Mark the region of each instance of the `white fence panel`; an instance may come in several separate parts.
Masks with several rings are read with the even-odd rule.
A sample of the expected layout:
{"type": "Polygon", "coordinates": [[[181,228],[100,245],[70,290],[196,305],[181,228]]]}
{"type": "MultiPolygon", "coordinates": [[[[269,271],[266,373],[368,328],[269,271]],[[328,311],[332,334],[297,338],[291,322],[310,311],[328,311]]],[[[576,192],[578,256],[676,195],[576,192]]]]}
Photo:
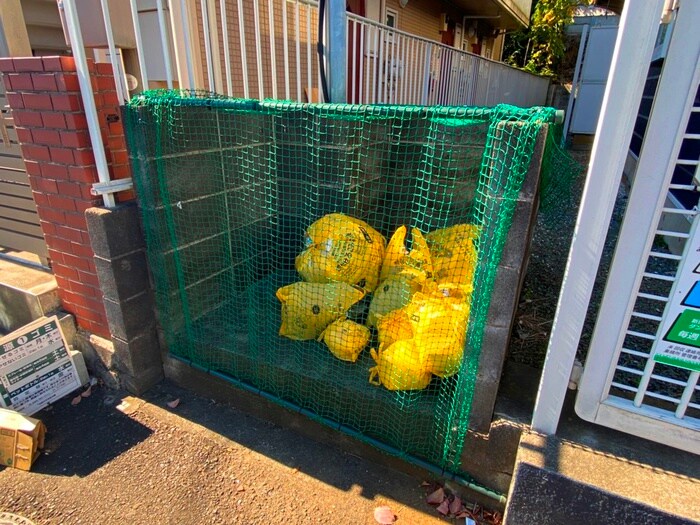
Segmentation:
{"type": "Polygon", "coordinates": [[[395,29],[356,15],[348,14],[348,48],[350,57],[348,65],[348,101],[356,103],[454,105],[494,105],[500,103],[508,103],[525,107],[545,104],[549,80],[500,63],[395,29]]]}

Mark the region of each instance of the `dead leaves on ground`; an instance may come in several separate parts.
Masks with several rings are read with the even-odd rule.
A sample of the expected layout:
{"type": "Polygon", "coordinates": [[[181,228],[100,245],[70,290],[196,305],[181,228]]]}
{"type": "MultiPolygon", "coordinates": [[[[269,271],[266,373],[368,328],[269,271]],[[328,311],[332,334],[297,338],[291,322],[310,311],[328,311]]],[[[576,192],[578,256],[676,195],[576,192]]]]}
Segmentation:
{"type": "Polygon", "coordinates": [[[444,517],[461,518],[469,518],[480,525],[502,525],[502,516],[499,512],[495,512],[484,508],[476,504],[465,504],[456,494],[452,494],[446,491],[445,488],[435,483],[424,482],[420,485],[427,489],[426,503],[435,507],[438,514],[444,517]]]}
{"type": "Polygon", "coordinates": [[[389,507],[385,506],[381,506],[374,509],[374,518],[377,523],[381,525],[392,525],[396,521],[397,517],[389,507]]]}

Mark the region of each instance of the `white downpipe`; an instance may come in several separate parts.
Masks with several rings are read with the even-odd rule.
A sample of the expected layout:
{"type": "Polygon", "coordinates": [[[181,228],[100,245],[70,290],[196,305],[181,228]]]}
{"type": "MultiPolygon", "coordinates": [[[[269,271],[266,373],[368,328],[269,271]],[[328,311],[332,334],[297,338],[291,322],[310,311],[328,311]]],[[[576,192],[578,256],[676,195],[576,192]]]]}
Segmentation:
{"type": "Polygon", "coordinates": [[[116,93],[120,104],[129,100],[128,90],[124,81],[124,74],[120,61],[117,56],[108,4],[107,0],[100,0],[105,30],[110,58],[115,84],[116,93]]]}
{"type": "Polygon", "coordinates": [[[268,0],[268,28],[269,34],[270,56],[270,63],[272,87],[272,97],[277,100],[278,97],[277,75],[276,54],[275,30],[274,9],[274,0],[268,0]]]}
{"type": "MultiPolygon", "coordinates": [[[[77,74],[81,91],[81,96],[85,110],[89,134],[95,159],[99,182],[107,184],[110,180],[109,171],[101,135],[99,122],[92,87],[88,64],[81,32],[75,0],[63,0],[63,4],[69,38],[76,65],[77,74]]],[[[116,203],[114,195],[110,193],[102,195],[105,207],[114,207],[116,203]]]]}
{"type": "Polygon", "coordinates": [[[171,66],[171,60],[168,40],[163,5],[163,0],[157,0],[157,4],[158,20],[161,39],[162,52],[163,56],[166,73],[166,78],[168,89],[173,89],[173,78],[171,66]]]}
{"type": "Polygon", "coordinates": [[[259,0],[253,0],[254,22],[255,31],[257,35],[255,40],[256,46],[257,75],[259,100],[264,100],[263,68],[262,61],[261,38],[260,13],[259,0]]]}
{"type": "Polygon", "coordinates": [[[142,90],[148,90],[148,80],[141,32],[140,28],[139,17],[136,2],[136,0],[130,0],[130,5],[132,14],[132,18],[137,48],[137,53],[140,71],[141,71],[142,90]]]}
{"type": "Polygon", "coordinates": [[[571,372],[611,217],[654,45],[664,0],[627,0],[623,10],[609,76],[596,131],[589,168],[552,330],[532,421],[532,428],[538,432],[554,434],[557,428],[571,372]]]}
{"type": "Polygon", "coordinates": [[[286,101],[291,99],[290,89],[289,66],[289,53],[288,42],[289,38],[288,31],[288,11],[287,0],[282,0],[283,8],[282,12],[283,26],[283,42],[284,64],[285,97],[286,101]]]}

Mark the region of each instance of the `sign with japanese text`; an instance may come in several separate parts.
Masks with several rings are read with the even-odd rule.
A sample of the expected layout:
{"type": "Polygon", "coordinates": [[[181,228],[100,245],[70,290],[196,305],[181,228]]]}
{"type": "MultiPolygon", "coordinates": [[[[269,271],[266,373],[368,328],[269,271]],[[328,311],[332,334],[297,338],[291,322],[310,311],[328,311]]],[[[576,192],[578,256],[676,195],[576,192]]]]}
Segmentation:
{"type": "Polygon", "coordinates": [[[687,242],[686,251],[678,269],[677,279],[674,285],[659,332],[652,351],[654,361],[694,371],[700,371],[700,228],[695,224],[691,235],[687,242]]]}
{"type": "Polygon", "coordinates": [[[58,318],[54,317],[33,322],[0,339],[0,406],[12,409],[25,415],[32,415],[52,402],[77,389],[81,386],[77,371],[68,351],[68,347],[61,331],[58,318]]]}

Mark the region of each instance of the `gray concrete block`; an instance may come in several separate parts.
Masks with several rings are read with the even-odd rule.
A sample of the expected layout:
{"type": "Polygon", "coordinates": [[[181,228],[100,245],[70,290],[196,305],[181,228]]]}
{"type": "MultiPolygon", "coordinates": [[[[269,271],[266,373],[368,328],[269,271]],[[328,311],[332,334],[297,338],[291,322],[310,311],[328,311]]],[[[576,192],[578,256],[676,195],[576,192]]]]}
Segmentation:
{"type": "Polygon", "coordinates": [[[475,384],[473,401],[469,421],[469,429],[478,432],[488,433],[492,420],[506,353],[510,336],[510,327],[502,327],[486,326],[482,346],[478,371],[475,384]]]}
{"type": "Polygon", "coordinates": [[[512,324],[514,314],[518,299],[521,276],[519,269],[500,266],[499,265],[492,293],[487,319],[487,324],[491,326],[498,326],[510,328],[512,324]]]}
{"type": "Polygon", "coordinates": [[[157,366],[142,371],[136,376],[124,373],[120,374],[119,378],[122,387],[128,391],[136,395],[141,395],[149,389],[157,384],[164,378],[162,366],[157,366]]]}
{"type": "Polygon", "coordinates": [[[64,336],[69,345],[74,345],[75,338],[77,333],[77,329],[74,316],[66,312],[58,312],[59,323],[64,336]]]}
{"type": "Polygon", "coordinates": [[[527,257],[529,253],[529,248],[534,228],[534,221],[537,211],[537,201],[517,201],[515,207],[511,226],[504,247],[500,263],[501,265],[513,268],[520,268],[527,257]]]}
{"type": "Polygon", "coordinates": [[[126,300],[117,302],[107,298],[104,299],[104,304],[109,324],[110,332],[113,336],[126,341],[129,341],[149,331],[153,330],[153,326],[155,322],[154,305],[153,298],[149,289],[141,294],[126,300]]]}
{"type": "Polygon", "coordinates": [[[135,377],[140,375],[141,371],[155,367],[160,367],[162,363],[156,330],[152,329],[128,342],[115,337],[113,340],[114,354],[114,362],[115,368],[122,372],[127,373],[135,377]]]}
{"type": "Polygon", "coordinates": [[[75,348],[82,353],[89,371],[93,376],[102,380],[106,387],[115,389],[119,388],[119,382],[116,375],[111,370],[114,350],[112,342],[79,329],[76,335],[75,342],[75,348]]]}
{"type": "Polygon", "coordinates": [[[107,259],[111,259],[143,247],[144,240],[140,224],[140,219],[137,206],[133,203],[119,205],[114,208],[91,208],[86,211],[87,225],[91,243],[95,255],[107,259]]]}
{"type": "Polygon", "coordinates": [[[541,127],[537,137],[531,161],[519,195],[519,199],[526,200],[531,200],[539,193],[540,173],[548,129],[548,124],[541,127]]]}
{"type": "Polygon", "coordinates": [[[486,433],[477,433],[470,430],[465,440],[460,467],[463,471],[468,472],[477,482],[503,493],[507,493],[511,480],[520,440],[524,426],[513,423],[506,419],[498,419],[493,421],[486,433]]]}
{"type": "Polygon", "coordinates": [[[111,259],[106,259],[95,256],[95,263],[98,277],[104,297],[117,302],[125,300],[140,294],[149,289],[148,268],[144,251],[139,251],[111,259]]]}

